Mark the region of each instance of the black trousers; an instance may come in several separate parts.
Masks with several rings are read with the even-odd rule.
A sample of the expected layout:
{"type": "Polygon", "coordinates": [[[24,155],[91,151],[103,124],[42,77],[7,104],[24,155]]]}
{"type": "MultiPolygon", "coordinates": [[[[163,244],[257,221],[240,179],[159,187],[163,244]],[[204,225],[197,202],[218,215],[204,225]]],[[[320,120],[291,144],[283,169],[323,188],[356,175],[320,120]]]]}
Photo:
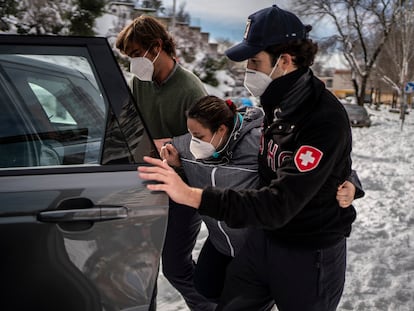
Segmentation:
{"type": "Polygon", "coordinates": [[[215,305],[211,303],[195,289],[193,281],[195,266],[192,256],[192,252],[196,242],[198,234],[200,230],[202,220],[197,210],[190,207],[178,204],[170,200],[169,215],[168,223],[165,242],[162,254],[162,264],[163,274],[167,279],[180,293],[183,297],[190,310],[201,311],[209,311],[214,310],[215,305]]]}
{"type": "Polygon", "coordinates": [[[345,282],[346,252],[346,243],[345,239],[330,248],[315,250],[299,249],[282,247],[269,239],[262,230],[256,230],[250,235],[244,247],[228,266],[225,287],[217,310],[235,310],[239,311],[243,310],[250,311],[268,310],[271,305],[275,303],[279,311],[334,311],[339,303],[345,282]]]}
{"type": "Polygon", "coordinates": [[[194,275],[194,284],[198,292],[213,302],[217,302],[219,299],[223,290],[227,267],[234,257],[224,255],[217,250],[211,242],[209,237],[207,238],[199,254],[194,275]]]}

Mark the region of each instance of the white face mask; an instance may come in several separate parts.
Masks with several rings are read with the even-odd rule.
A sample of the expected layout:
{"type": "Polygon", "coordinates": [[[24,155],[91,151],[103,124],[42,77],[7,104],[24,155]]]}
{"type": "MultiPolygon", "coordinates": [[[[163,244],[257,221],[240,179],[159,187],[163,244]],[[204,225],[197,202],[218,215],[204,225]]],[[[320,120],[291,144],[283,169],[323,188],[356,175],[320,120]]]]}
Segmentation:
{"type": "MultiPolygon", "coordinates": [[[[210,143],[212,142],[214,138],[216,133],[215,132],[213,136],[210,141],[211,142],[206,142],[199,139],[193,136],[192,137],[190,143],[190,151],[196,159],[206,159],[212,157],[216,157],[220,154],[216,152],[216,148],[210,143]]],[[[223,137],[221,137],[218,146],[221,142],[223,137]]]]}
{"type": "Polygon", "coordinates": [[[130,72],[134,74],[142,81],[152,81],[154,69],[154,65],[153,65],[157,59],[160,53],[160,50],[152,62],[147,58],[145,57],[147,54],[149,50],[147,50],[144,55],[143,57],[134,57],[130,59],[130,72]]]}
{"type": "Polygon", "coordinates": [[[280,55],[275,65],[272,69],[271,73],[268,75],[262,72],[254,70],[248,69],[246,69],[244,83],[245,88],[252,94],[252,96],[258,97],[262,95],[272,81],[273,81],[271,77],[275,69],[277,68],[281,55],[280,55]]]}
{"type": "Polygon", "coordinates": [[[215,147],[210,143],[206,142],[194,137],[191,138],[190,147],[190,151],[196,159],[205,159],[211,157],[216,151],[215,147]]]}

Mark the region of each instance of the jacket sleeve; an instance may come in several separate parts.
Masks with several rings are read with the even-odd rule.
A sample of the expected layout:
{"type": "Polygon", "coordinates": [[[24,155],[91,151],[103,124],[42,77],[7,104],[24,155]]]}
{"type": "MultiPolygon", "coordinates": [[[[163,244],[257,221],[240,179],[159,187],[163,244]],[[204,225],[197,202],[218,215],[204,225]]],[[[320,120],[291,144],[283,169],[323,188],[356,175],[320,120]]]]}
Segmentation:
{"type": "MultiPolygon", "coordinates": [[[[192,136],[188,133],[182,135],[173,137],[172,139],[172,143],[175,148],[176,148],[178,153],[179,153],[179,157],[182,157],[189,143],[188,143],[191,137],[192,136]]],[[[184,182],[188,183],[188,178],[185,171],[183,166],[182,165],[178,167],[173,167],[177,174],[182,178],[184,182]]]]}
{"type": "Polygon", "coordinates": [[[355,186],[356,190],[354,197],[354,199],[358,199],[364,197],[365,195],[365,193],[363,189],[362,184],[355,170],[352,170],[351,175],[346,179],[350,182],[355,186]]]}
{"type": "Polygon", "coordinates": [[[351,174],[350,151],[351,142],[350,130],[345,127],[343,122],[336,122],[328,119],[322,122],[313,122],[303,128],[297,138],[297,147],[290,159],[284,162],[282,166],[277,169],[276,176],[269,185],[256,190],[251,189],[238,191],[230,189],[221,190],[210,188],[204,189],[199,209],[200,213],[224,221],[231,227],[240,227],[251,226],[268,229],[274,229],[282,227],[303,210],[305,206],[320,206],[320,202],[329,202],[329,204],[337,204],[335,197],[338,185],[345,180],[351,174]],[[304,171],[299,169],[295,159],[300,158],[304,146],[310,146],[322,152],[321,160],[310,170],[304,171]]]}

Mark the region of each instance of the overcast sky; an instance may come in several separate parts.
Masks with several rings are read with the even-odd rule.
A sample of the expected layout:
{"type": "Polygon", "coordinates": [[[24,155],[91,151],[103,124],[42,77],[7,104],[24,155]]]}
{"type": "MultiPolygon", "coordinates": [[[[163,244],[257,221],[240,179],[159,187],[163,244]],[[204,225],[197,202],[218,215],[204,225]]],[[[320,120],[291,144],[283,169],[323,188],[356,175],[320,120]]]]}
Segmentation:
{"type": "MultiPolygon", "coordinates": [[[[191,17],[191,25],[201,27],[203,31],[210,32],[212,38],[227,38],[236,42],[241,41],[245,28],[247,17],[251,14],[261,9],[272,6],[274,3],[283,9],[287,9],[284,0],[202,0],[176,0],[176,9],[178,12],[180,5],[185,2],[185,11],[189,12],[191,17]]],[[[164,7],[172,7],[174,0],[163,0],[164,7]]]]}
{"type": "MultiPolygon", "coordinates": [[[[247,17],[251,14],[261,9],[272,6],[274,4],[285,10],[290,10],[295,13],[289,6],[289,0],[199,0],[176,0],[176,10],[178,11],[180,6],[185,2],[185,11],[190,13],[191,19],[191,26],[201,26],[203,32],[209,32],[211,39],[225,38],[235,42],[241,41],[245,28],[247,17]]],[[[325,32],[330,29],[329,23],[321,25],[313,25],[314,29],[310,35],[316,37],[324,36],[321,31],[325,32]]],[[[163,0],[164,7],[173,7],[173,0],[163,0]]]]}

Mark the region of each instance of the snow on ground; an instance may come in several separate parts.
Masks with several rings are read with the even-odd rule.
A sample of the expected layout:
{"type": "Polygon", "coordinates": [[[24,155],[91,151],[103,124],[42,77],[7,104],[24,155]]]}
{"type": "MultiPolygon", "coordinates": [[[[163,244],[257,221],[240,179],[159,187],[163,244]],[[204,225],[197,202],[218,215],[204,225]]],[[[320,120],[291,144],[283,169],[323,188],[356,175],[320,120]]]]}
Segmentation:
{"type": "MultiPolygon", "coordinates": [[[[372,114],[372,126],[368,128],[353,128],[353,167],[357,170],[366,193],[365,197],[354,202],[358,212],[351,236],[348,240],[348,263],[345,290],[337,311],[410,311],[414,309],[414,204],[412,187],[414,183],[414,111],[407,115],[402,129],[398,114],[388,112],[387,107],[382,106],[379,111],[368,108],[368,112],[372,114]]],[[[162,311],[183,311],[188,309],[180,296],[169,284],[161,274],[159,284],[158,309],[162,311]]],[[[198,240],[194,255],[196,256],[207,234],[205,227],[203,227],[198,240]]]]}
{"type": "Polygon", "coordinates": [[[414,120],[413,111],[407,116],[401,132],[401,121],[398,114],[391,113],[383,106],[381,111],[369,110],[373,115],[372,119],[373,123],[371,128],[353,129],[353,162],[362,182],[366,193],[365,197],[355,202],[358,213],[358,217],[353,227],[353,231],[348,243],[348,265],[346,286],[339,310],[365,310],[408,311],[414,308],[414,208],[412,187],[414,183],[414,120]]]}

